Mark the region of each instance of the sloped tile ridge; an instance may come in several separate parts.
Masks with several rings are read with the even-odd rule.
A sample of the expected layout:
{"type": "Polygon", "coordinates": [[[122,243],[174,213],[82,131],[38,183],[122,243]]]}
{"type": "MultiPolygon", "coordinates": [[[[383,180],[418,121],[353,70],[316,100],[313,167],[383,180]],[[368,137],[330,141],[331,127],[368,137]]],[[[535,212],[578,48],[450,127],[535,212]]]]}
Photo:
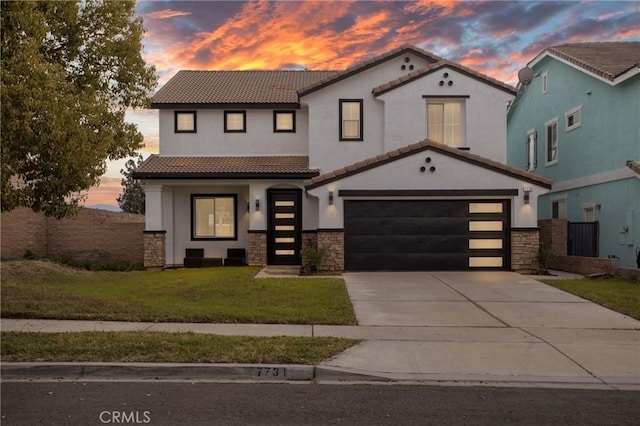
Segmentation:
{"type": "Polygon", "coordinates": [[[472,153],[455,148],[428,139],[403,147],[385,153],[320,175],[302,182],[307,190],[319,187],[324,185],[400,159],[427,150],[432,150],[448,156],[462,160],[478,166],[496,171],[500,173],[520,178],[531,183],[547,188],[551,188],[552,184],[552,180],[516,168],[472,153]]]}
{"type": "Polygon", "coordinates": [[[357,62],[344,70],[320,80],[298,90],[298,94],[302,96],[346,78],[359,72],[365,70],[392,58],[407,52],[412,52],[429,60],[436,62],[444,59],[432,53],[409,44],[404,44],[400,46],[375,57],[357,62]]]}
{"type": "Polygon", "coordinates": [[[417,79],[421,77],[432,73],[444,67],[452,68],[466,75],[484,82],[495,87],[505,91],[515,96],[517,92],[516,88],[503,82],[473,70],[458,63],[445,59],[440,59],[439,61],[427,65],[389,82],[374,88],[372,92],[374,96],[378,96],[417,79]]]}

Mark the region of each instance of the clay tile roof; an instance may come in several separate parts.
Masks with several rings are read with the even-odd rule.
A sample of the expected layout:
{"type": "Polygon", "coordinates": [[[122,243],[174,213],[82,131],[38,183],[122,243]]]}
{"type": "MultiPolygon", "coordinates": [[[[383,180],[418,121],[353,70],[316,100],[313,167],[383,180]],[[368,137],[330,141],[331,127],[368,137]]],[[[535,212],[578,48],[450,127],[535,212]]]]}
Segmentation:
{"type": "Polygon", "coordinates": [[[515,96],[517,92],[516,88],[500,81],[475,71],[460,64],[445,59],[441,59],[436,62],[427,65],[419,69],[390,82],[384,84],[373,89],[372,93],[376,96],[380,95],[417,79],[421,77],[432,73],[444,67],[448,67],[468,76],[484,82],[492,86],[507,92],[515,96]]]}
{"type": "Polygon", "coordinates": [[[227,178],[231,179],[242,178],[288,178],[307,179],[319,174],[318,170],[309,168],[309,160],[307,156],[265,156],[231,157],[171,157],[152,155],[132,173],[135,179],[198,179],[227,178]]]}
{"type": "Polygon", "coordinates": [[[236,104],[240,103],[249,104],[298,104],[297,90],[314,82],[336,73],[336,71],[308,71],[304,70],[296,71],[194,71],[182,70],[169,80],[152,98],[152,107],[159,107],[164,104],[236,104]]]}
{"type": "Polygon", "coordinates": [[[547,188],[551,188],[552,184],[551,180],[507,165],[460,149],[450,147],[440,143],[425,139],[423,141],[394,150],[386,153],[381,156],[373,157],[355,164],[314,177],[305,181],[304,184],[307,190],[322,186],[349,176],[354,175],[359,173],[423,151],[430,150],[485,168],[496,171],[503,174],[519,178],[525,181],[547,188]]]}
{"type": "Polygon", "coordinates": [[[573,64],[610,81],[614,80],[618,77],[632,69],[640,67],[640,42],[593,42],[589,43],[576,43],[551,46],[546,49],[546,51],[573,64]]]}
{"type": "Polygon", "coordinates": [[[410,52],[433,62],[444,59],[432,53],[411,45],[405,44],[373,58],[356,63],[345,70],[333,74],[299,89],[300,96],[302,96],[315,91],[379,64],[387,60],[410,52]]]}

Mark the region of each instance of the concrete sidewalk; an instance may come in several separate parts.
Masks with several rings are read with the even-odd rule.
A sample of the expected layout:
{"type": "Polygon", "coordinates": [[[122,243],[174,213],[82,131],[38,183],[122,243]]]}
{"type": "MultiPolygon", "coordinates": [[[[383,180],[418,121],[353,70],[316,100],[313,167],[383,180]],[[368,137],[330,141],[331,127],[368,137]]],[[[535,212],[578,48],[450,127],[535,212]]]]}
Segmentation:
{"type": "Polygon", "coordinates": [[[392,381],[523,386],[561,386],[640,390],[640,322],[628,317],[518,274],[506,272],[345,273],[344,277],[360,326],[249,324],[205,324],[137,323],[98,321],[0,320],[1,331],[43,332],[116,331],[171,332],[191,332],[207,334],[253,336],[328,336],[358,339],[363,342],[316,366],[141,364],[128,363],[2,364],[2,380],[9,378],[60,377],[82,379],[113,377],[146,379],[162,377],[166,379],[241,380],[392,381]],[[291,371],[285,380],[281,371],[291,371]]]}

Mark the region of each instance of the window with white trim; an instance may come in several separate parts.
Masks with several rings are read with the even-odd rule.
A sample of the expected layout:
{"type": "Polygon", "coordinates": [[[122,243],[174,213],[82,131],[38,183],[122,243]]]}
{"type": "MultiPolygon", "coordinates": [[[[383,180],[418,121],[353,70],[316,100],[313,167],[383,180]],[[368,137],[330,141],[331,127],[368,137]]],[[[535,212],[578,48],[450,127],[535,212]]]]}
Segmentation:
{"type": "Polygon", "coordinates": [[[340,136],[339,141],[363,141],[363,99],[340,99],[339,103],[340,136]]]}
{"type": "Polygon", "coordinates": [[[224,111],[224,133],[242,133],[246,132],[246,111],[224,111]]]}
{"type": "Polygon", "coordinates": [[[196,111],[175,111],[174,114],[175,128],[174,126],[175,133],[196,133],[197,129],[196,115],[196,111]]]}
{"type": "Polygon", "coordinates": [[[237,239],[237,196],[234,194],[192,194],[192,240],[233,240],[237,239]]]}
{"type": "Polygon", "coordinates": [[[525,167],[527,171],[534,171],[537,166],[537,132],[534,128],[528,131],[527,136],[525,149],[526,153],[526,163],[525,167]]]}
{"type": "Polygon", "coordinates": [[[558,163],[558,117],[557,117],[545,123],[545,161],[546,165],[550,165],[558,163]]]}
{"type": "Polygon", "coordinates": [[[565,113],[565,128],[567,132],[572,130],[581,126],[581,105],[580,105],[566,112],[565,113]]]}
{"type": "Polygon", "coordinates": [[[439,99],[430,99],[427,103],[427,137],[433,141],[445,144],[454,147],[462,147],[466,146],[465,122],[465,100],[439,99]]]}
{"type": "Polygon", "coordinates": [[[548,72],[545,72],[541,74],[541,79],[542,93],[545,94],[548,92],[548,72]]]}

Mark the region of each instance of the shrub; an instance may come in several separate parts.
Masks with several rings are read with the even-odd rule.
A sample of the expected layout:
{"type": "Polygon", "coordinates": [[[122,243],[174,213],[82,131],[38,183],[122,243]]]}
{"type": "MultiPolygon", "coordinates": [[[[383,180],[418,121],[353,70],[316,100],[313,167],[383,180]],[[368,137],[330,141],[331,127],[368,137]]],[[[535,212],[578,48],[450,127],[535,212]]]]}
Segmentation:
{"type": "Polygon", "coordinates": [[[306,263],[303,265],[301,273],[306,274],[318,274],[320,271],[322,266],[323,260],[326,254],[326,248],[318,248],[316,243],[311,237],[307,237],[304,241],[303,246],[304,253],[306,258],[306,263]]]}

